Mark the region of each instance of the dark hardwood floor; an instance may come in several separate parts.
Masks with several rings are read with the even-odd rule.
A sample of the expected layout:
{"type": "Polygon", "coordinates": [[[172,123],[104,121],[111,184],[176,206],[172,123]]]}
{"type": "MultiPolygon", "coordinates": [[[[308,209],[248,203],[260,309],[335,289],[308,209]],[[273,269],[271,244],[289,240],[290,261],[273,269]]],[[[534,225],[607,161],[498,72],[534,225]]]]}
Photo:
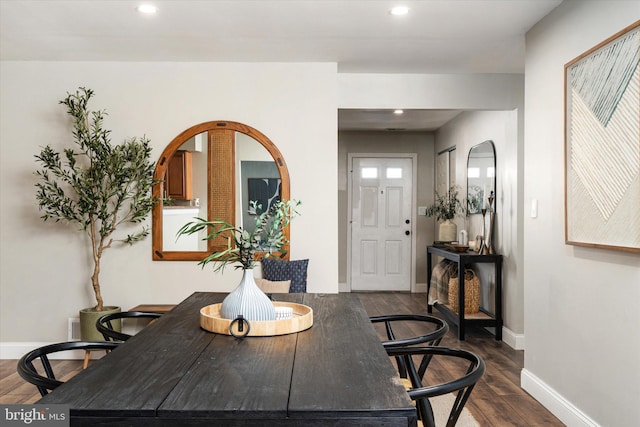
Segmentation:
{"type": "MultiPolygon", "coordinates": [[[[464,342],[457,339],[455,327],[451,327],[448,333],[439,345],[448,347],[459,348],[471,351],[482,357],[486,365],[486,373],[474,389],[465,407],[471,412],[481,426],[488,427],[516,426],[521,427],[543,426],[548,427],[563,426],[565,425],[520,387],[520,373],[524,365],[524,352],[515,350],[503,343],[495,340],[493,335],[483,328],[467,328],[464,342]]],[[[388,314],[401,314],[405,313],[426,314],[426,294],[392,293],[359,293],[360,298],[370,316],[388,314]]],[[[440,317],[438,311],[434,310],[433,315],[440,317]]]]}
{"type": "MultiPolygon", "coordinates": [[[[523,426],[540,426],[551,427],[564,425],[545,408],[518,386],[524,357],[523,351],[517,351],[500,342],[496,342],[491,334],[482,328],[471,328],[467,330],[465,342],[457,340],[454,327],[449,332],[440,345],[450,347],[467,349],[481,356],[486,364],[486,373],[474,389],[466,406],[482,427],[523,426]]],[[[369,315],[412,313],[426,314],[426,294],[392,293],[358,293],[369,315]]],[[[40,397],[35,387],[24,382],[16,372],[16,360],[0,360],[0,404],[28,404],[37,401],[40,397]]],[[[62,380],[70,378],[82,368],[82,360],[52,361],[62,380]]],[[[449,367],[436,364],[432,368],[437,378],[439,369],[443,375],[449,367]]],[[[434,309],[434,315],[439,315],[434,309]]]]}

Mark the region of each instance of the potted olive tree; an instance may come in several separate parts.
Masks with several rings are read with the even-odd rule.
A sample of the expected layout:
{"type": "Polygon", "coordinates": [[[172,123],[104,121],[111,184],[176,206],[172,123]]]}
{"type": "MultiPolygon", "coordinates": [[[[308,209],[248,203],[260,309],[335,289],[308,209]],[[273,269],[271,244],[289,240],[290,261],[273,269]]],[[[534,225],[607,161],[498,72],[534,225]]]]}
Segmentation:
{"type": "Polygon", "coordinates": [[[459,191],[459,187],[453,184],[445,195],[441,195],[436,192],[436,198],[433,205],[427,208],[426,216],[435,217],[437,221],[441,221],[439,227],[438,240],[442,242],[452,242],[456,240],[457,236],[457,226],[453,220],[456,216],[464,215],[464,205],[462,200],[458,198],[459,191]]]}
{"type": "Polygon", "coordinates": [[[120,311],[118,307],[104,305],[100,281],[100,269],[103,253],[115,243],[130,245],[145,238],[149,233],[148,227],[142,224],[155,202],[152,194],[154,163],[150,161],[151,150],[148,138],[131,138],[118,145],[112,145],[110,141],[110,130],[104,129],[103,121],[106,111],[89,111],[88,104],[93,94],[92,90],[81,87],[74,93],[61,100],[72,120],[73,129],[72,134],[74,146],[59,152],[47,145],[35,156],[41,168],[35,172],[38,178],[36,196],[42,215],[44,222],[50,219],[79,226],[79,230],[88,234],[91,244],[90,250],[93,266],[90,282],[95,298],[95,306],[80,311],[82,340],[102,340],[95,328],[95,319],[109,311],[120,311]],[[125,223],[133,233],[116,237],[116,230],[125,223]]]}

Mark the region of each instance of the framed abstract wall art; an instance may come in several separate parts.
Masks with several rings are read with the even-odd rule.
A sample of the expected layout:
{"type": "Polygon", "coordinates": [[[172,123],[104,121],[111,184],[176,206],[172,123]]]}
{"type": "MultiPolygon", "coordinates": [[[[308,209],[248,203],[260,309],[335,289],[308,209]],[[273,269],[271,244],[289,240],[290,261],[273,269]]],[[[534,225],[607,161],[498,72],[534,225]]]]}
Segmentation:
{"type": "Polygon", "coordinates": [[[640,22],[639,20],[565,65],[565,242],[572,245],[612,249],[640,253],[640,22]]]}
{"type": "Polygon", "coordinates": [[[259,206],[260,204],[260,210],[252,214],[259,214],[268,210],[280,200],[281,178],[248,178],[248,201],[256,201],[259,206]]]}

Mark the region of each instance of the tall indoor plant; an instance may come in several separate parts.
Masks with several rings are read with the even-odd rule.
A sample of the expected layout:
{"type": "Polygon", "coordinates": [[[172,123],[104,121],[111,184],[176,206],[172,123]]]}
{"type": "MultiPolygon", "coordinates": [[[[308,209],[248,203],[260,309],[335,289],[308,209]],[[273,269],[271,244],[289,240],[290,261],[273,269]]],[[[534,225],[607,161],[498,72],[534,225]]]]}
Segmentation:
{"type": "MultiPolygon", "coordinates": [[[[114,241],[130,245],[145,238],[149,234],[148,227],[140,225],[149,214],[154,203],[152,193],[154,163],[150,161],[151,150],[148,138],[132,138],[119,145],[111,145],[110,140],[110,130],[104,129],[105,111],[89,111],[88,104],[94,93],[91,89],[81,87],[74,93],[69,93],[60,103],[67,107],[67,113],[71,116],[73,128],[73,147],[64,149],[61,154],[47,144],[35,158],[42,168],[35,172],[38,178],[36,196],[40,210],[44,212],[41,218],[46,221],[51,219],[76,225],[90,237],[93,268],[90,281],[97,304],[90,309],[81,310],[81,324],[86,317],[94,318],[105,312],[100,281],[100,267],[104,251],[110,248],[114,241]],[[120,226],[127,223],[134,224],[135,232],[117,239],[114,234],[120,226]]],[[[82,326],[83,338],[88,340],[96,322],[88,319],[88,325],[82,326]]]]}
{"type": "Polygon", "coordinates": [[[250,209],[256,216],[254,229],[249,231],[225,221],[217,219],[210,221],[200,218],[186,224],[178,231],[178,236],[197,233],[205,229],[209,232],[203,240],[215,239],[221,236],[227,238],[227,245],[225,249],[213,252],[198,263],[203,267],[211,262],[216,262],[214,271],[223,271],[225,266],[229,264],[236,264],[235,268],[243,269],[243,276],[241,282],[225,299],[222,304],[221,313],[224,318],[234,319],[241,315],[248,320],[275,320],[275,310],[270,300],[256,285],[253,275],[253,270],[257,263],[256,255],[260,254],[264,258],[276,255],[281,257],[285,255],[284,246],[289,243],[284,230],[298,213],[297,209],[301,202],[294,200],[280,200],[272,205],[269,209],[262,211],[262,207],[254,201],[250,201],[250,209]]]}
{"type": "Polygon", "coordinates": [[[460,188],[456,185],[452,185],[446,195],[441,195],[436,192],[436,197],[433,205],[427,208],[426,215],[430,217],[435,216],[436,220],[440,222],[438,240],[444,242],[452,242],[456,240],[457,232],[457,227],[453,220],[456,216],[463,215],[465,211],[463,201],[458,196],[460,188]]]}

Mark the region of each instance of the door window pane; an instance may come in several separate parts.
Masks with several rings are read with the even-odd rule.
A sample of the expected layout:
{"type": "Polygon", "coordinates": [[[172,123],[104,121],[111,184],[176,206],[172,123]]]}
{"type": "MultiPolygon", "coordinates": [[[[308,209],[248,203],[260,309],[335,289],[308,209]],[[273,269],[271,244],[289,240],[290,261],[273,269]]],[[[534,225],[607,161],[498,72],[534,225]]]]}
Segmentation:
{"type": "Polygon", "coordinates": [[[374,179],[378,177],[378,169],[376,168],[368,167],[364,167],[362,168],[361,169],[361,178],[366,179],[374,179]]]}
{"type": "Polygon", "coordinates": [[[386,178],[389,179],[401,179],[402,177],[402,169],[400,168],[387,168],[386,171],[386,178]]]}

